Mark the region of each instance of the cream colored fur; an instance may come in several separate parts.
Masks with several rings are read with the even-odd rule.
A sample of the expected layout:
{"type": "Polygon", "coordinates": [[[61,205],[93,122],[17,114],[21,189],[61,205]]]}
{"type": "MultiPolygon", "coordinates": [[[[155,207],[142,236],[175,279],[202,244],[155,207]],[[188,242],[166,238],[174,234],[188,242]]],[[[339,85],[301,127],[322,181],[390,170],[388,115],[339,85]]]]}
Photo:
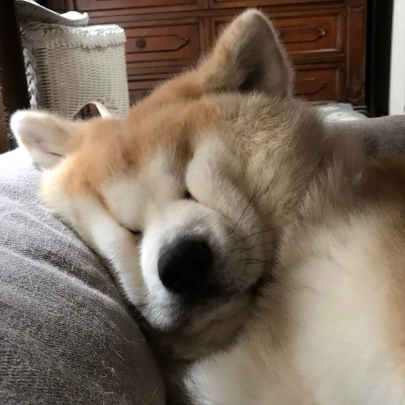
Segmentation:
{"type": "Polygon", "coordinates": [[[12,119],[12,127],[21,144],[27,148],[36,164],[45,169],[41,191],[44,203],[78,231],[84,240],[109,260],[127,298],[138,307],[148,324],[147,330],[166,371],[169,384],[169,401],[204,405],[298,405],[384,405],[405,403],[405,166],[403,157],[382,158],[374,161],[366,159],[359,144],[341,134],[327,134],[313,109],[291,97],[291,67],[265,16],[252,9],[239,16],[222,34],[213,52],[197,68],[162,85],[122,119],[110,118],[71,123],[41,112],[18,112],[12,119]],[[185,309],[176,295],[164,288],[156,268],[160,250],[178,238],[191,235],[208,241],[218,263],[214,277],[221,292],[185,309]]]}

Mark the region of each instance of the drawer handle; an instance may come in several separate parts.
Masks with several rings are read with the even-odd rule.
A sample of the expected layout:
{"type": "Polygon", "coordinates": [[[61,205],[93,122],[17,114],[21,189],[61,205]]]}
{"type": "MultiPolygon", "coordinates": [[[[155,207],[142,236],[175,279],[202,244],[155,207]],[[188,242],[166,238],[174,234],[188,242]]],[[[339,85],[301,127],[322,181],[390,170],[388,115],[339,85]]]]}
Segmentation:
{"type": "MultiPolygon", "coordinates": [[[[190,41],[188,37],[181,37],[174,35],[165,36],[166,41],[164,49],[160,46],[156,50],[156,42],[151,41],[149,51],[176,51],[182,48],[187,45],[190,41]]],[[[135,40],[135,45],[138,50],[143,50],[147,47],[148,43],[146,38],[141,37],[135,40]]],[[[158,36],[154,38],[159,38],[158,36]]]]}
{"type": "Polygon", "coordinates": [[[136,41],[136,47],[139,49],[144,49],[146,47],[147,43],[146,39],[144,38],[138,38],[136,41]]]}
{"type": "Polygon", "coordinates": [[[280,28],[275,30],[277,38],[283,42],[289,43],[310,42],[314,42],[327,35],[327,32],[325,28],[314,25],[307,26],[296,26],[286,27],[280,28]]]}

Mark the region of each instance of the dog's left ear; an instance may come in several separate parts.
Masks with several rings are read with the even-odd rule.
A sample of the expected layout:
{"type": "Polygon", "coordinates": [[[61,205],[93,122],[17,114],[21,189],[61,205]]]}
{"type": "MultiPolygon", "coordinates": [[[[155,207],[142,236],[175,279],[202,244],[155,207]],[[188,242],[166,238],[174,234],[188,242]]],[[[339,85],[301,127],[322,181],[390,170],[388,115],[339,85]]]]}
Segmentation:
{"type": "Polygon", "coordinates": [[[263,92],[270,95],[285,97],[290,97],[292,92],[292,69],[287,57],[278,40],[273,27],[265,15],[256,10],[248,10],[235,19],[225,30],[219,39],[212,53],[200,67],[198,73],[202,75],[205,89],[209,91],[239,91],[243,92],[254,91],[263,92]]]}
{"type": "Polygon", "coordinates": [[[81,129],[86,123],[78,121],[70,121],[49,113],[40,111],[22,110],[17,112],[11,117],[10,126],[20,146],[24,146],[30,155],[34,163],[41,168],[50,168],[54,166],[63,158],[74,151],[79,145],[81,138],[81,129]]]}

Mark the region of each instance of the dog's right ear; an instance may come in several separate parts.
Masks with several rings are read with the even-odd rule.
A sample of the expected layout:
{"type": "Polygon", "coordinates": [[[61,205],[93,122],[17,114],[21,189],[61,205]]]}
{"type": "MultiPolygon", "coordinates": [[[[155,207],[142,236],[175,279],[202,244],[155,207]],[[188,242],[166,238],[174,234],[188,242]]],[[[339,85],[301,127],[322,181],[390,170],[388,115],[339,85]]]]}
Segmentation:
{"type": "Polygon", "coordinates": [[[292,69],[289,61],[277,38],[275,31],[267,17],[257,10],[248,10],[235,19],[224,31],[217,42],[212,53],[196,71],[203,80],[203,86],[207,92],[236,91],[244,92],[255,91],[282,97],[290,97],[292,93],[292,69]]]}
{"type": "Polygon", "coordinates": [[[50,168],[57,164],[62,158],[75,150],[78,146],[80,142],[80,130],[85,123],[78,121],[69,121],[49,113],[37,111],[22,110],[15,113],[11,118],[10,125],[11,129],[20,145],[26,148],[35,164],[41,168],[50,168]]]}

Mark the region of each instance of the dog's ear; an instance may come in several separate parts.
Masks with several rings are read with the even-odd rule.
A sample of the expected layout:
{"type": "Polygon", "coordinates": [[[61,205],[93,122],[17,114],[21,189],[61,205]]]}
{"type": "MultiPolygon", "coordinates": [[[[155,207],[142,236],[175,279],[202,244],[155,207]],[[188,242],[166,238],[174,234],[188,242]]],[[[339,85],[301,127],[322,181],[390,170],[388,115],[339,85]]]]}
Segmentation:
{"type": "Polygon", "coordinates": [[[79,143],[79,135],[81,127],[84,123],[77,121],[69,121],[49,113],[37,111],[22,110],[17,112],[11,117],[10,126],[20,146],[25,147],[36,165],[42,168],[50,168],[59,162],[65,156],[75,150],[79,143]]]}
{"type": "Polygon", "coordinates": [[[262,92],[271,95],[290,98],[292,90],[292,68],[278,40],[273,27],[265,15],[256,10],[248,10],[235,19],[225,30],[219,39],[211,55],[203,62],[198,73],[203,75],[204,87],[209,91],[239,91],[243,92],[254,91],[262,92]]]}

